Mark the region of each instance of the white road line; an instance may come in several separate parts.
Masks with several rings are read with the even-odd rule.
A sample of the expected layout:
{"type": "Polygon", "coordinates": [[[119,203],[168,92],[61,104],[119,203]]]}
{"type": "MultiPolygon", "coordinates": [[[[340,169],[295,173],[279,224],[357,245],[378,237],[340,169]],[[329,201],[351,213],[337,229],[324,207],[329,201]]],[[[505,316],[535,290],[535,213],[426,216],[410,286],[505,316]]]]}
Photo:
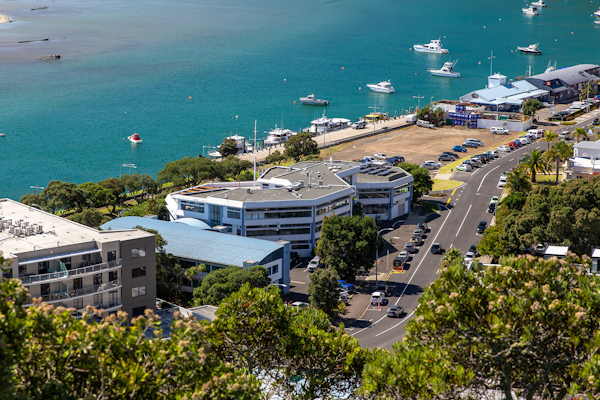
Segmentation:
{"type": "Polygon", "coordinates": [[[469,213],[472,206],[472,204],[471,204],[459,228],[455,237],[457,237],[465,221],[467,216],[468,216],[468,212],[469,213]]]}
{"type": "Polygon", "coordinates": [[[437,271],[436,270],[436,275],[440,274],[439,273],[439,267],[437,271]]]}
{"type": "Polygon", "coordinates": [[[306,284],[306,282],[294,281],[290,281],[291,283],[302,284],[306,284]]]}
{"type": "Polygon", "coordinates": [[[513,158],[508,161],[512,161],[516,158],[513,158]]]}
{"type": "Polygon", "coordinates": [[[479,191],[482,186],[483,182],[490,173],[496,169],[500,167],[498,166],[496,166],[496,167],[492,169],[489,171],[488,172],[482,179],[478,189],[477,192],[479,192],[479,191]]]}
{"type": "Polygon", "coordinates": [[[366,330],[375,325],[379,322],[385,318],[386,318],[386,315],[384,315],[384,316],[375,322],[370,324],[367,328],[364,328],[356,332],[351,334],[351,336],[358,334],[366,330]]]}
{"type": "Polygon", "coordinates": [[[375,335],[375,337],[379,336],[395,328],[403,323],[408,319],[416,312],[416,307],[412,312],[401,321],[400,322],[384,331],[380,332],[380,333],[375,335]]]}
{"type": "Polygon", "coordinates": [[[536,148],[535,146],[535,149],[539,149],[540,147],[541,146],[537,146],[536,148]]]}
{"type": "Polygon", "coordinates": [[[453,246],[453,244],[451,244],[449,248],[452,248],[453,246]]]}

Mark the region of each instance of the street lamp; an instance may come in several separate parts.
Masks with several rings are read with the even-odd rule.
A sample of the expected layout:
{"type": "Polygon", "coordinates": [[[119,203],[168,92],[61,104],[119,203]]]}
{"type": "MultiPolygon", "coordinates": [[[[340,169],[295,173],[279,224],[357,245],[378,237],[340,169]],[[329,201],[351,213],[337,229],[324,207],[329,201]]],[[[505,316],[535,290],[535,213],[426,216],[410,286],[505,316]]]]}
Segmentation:
{"type": "Polygon", "coordinates": [[[417,107],[420,111],[420,99],[424,98],[424,96],[416,95],[418,96],[414,96],[412,97],[418,99],[418,107],[417,107]]]}
{"type": "Polygon", "coordinates": [[[378,256],[378,238],[383,231],[390,231],[395,229],[393,228],[386,228],[382,229],[377,232],[376,241],[376,290],[378,290],[378,265],[379,261],[378,256]]]}
{"type": "Polygon", "coordinates": [[[129,169],[129,173],[131,173],[131,168],[137,169],[137,166],[135,164],[127,163],[126,164],[122,164],[120,168],[120,178],[122,174],[122,167],[130,168],[129,169]]]}

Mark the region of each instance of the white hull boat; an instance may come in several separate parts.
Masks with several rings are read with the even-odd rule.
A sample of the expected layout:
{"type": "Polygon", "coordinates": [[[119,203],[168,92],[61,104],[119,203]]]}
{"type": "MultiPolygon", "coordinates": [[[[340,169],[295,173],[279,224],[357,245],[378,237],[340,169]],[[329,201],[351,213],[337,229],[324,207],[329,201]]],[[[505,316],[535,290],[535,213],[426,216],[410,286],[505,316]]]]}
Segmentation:
{"type": "Polygon", "coordinates": [[[522,8],[522,10],[523,14],[528,15],[539,15],[539,12],[538,12],[536,7],[528,7],[526,8],[522,8]]]}
{"type": "Polygon", "coordinates": [[[329,105],[329,101],[322,99],[317,99],[314,94],[312,94],[305,97],[300,98],[301,103],[305,105],[317,105],[324,106],[329,105]]]}
{"type": "Polygon", "coordinates": [[[435,76],[448,77],[457,78],[461,76],[461,74],[457,72],[456,73],[453,69],[456,64],[458,60],[453,61],[455,62],[449,61],[450,62],[445,62],[442,68],[435,70],[437,69],[429,69],[430,74],[435,76]]]}
{"type": "Polygon", "coordinates": [[[527,47],[522,47],[518,46],[517,48],[520,52],[530,54],[540,55],[543,53],[542,52],[539,48],[539,43],[534,43],[536,44],[532,44],[527,47]]]}
{"type": "Polygon", "coordinates": [[[594,12],[594,16],[599,17],[600,17],[600,8],[598,11],[594,12]]]}
{"type": "Polygon", "coordinates": [[[539,0],[531,3],[532,6],[541,7],[547,7],[547,4],[543,1],[545,0],[539,0]]]}
{"type": "Polygon", "coordinates": [[[415,51],[420,52],[432,53],[439,54],[445,54],[449,52],[447,49],[442,49],[442,44],[440,39],[436,40],[431,40],[429,44],[425,44],[423,45],[419,44],[415,44],[413,47],[415,51]]]}
{"type": "Polygon", "coordinates": [[[390,80],[386,81],[383,81],[378,84],[367,84],[367,86],[371,91],[385,93],[394,93],[395,91],[394,87],[391,85],[390,80]]]}
{"type": "Polygon", "coordinates": [[[137,144],[143,143],[143,141],[137,133],[132,134],[134,135],[128,136],[128,140],[132,143],[137,144]]]}
{"type": "Polygon", "coordinates": [[[595,20],[594,23],[600,25],[600,20],[595,20]]]}
{"type": "Polygon", "coordinates": [[[285,143],[291,136],[296,134],[294,132],[288,129],[284,129],[276,127],[270,131],[268,137],[264,141],[264,145],[271,146],[285,143]]]}

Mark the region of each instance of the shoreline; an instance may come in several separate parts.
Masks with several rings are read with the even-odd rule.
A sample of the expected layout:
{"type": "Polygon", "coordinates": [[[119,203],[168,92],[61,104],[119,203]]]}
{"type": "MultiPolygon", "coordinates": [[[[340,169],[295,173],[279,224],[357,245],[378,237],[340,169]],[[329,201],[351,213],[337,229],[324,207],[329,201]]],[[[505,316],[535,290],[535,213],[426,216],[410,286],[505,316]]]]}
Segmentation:
{"type": "Polygon", "coordinates": [[[3,23],[10,22],[10,18],[8,16],[1,14],[0,15],[0,24],[3,23]]]}

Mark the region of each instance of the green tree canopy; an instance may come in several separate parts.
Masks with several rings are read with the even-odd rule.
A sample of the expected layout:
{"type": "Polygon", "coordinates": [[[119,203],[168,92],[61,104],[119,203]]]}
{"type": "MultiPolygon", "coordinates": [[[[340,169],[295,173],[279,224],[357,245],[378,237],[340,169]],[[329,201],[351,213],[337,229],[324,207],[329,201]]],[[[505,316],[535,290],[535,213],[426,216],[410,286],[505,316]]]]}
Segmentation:
{"type": "Polygon", "coordinates": [[[375,260],[377,227],[375,221],[369,217],[332,215],[323,219],[321,234],[315,252],[324,264],[335,271],[342,280],[354,281],[356,274],[362,269],[370,270],[375,260]]]}
{"type": "Polygon", "coordinates": [[[273,164],[277,163],[277,165],[280,165],[281,161],[285,160],[285,158],[278,149],[265,158],[265,162],[268,164],[273,164]]]}
{"type": "Polygon", "coordinates": [[[103,224],[111,220],[111,218],[107,215],[98,210],[90,208],[86,208],[80,212],[76,212],[67,218],[73,221],[93,228],[97,228],[103,224]]]}
{"type": "Polygon", "coordinates": [[[335,271],[329,267],[325,269],[318,269],[311,275],[308,290],[310,304],[333,317],[335,309],[339,306],[339,295],[340,291],[338,283],[339,277],[335,271]]]}
{"type": "Polygon", "coordinates": [[[240,174],[241,172],[251,168],[253,164],[249,161],[245,160],[242,160],[235,156],[230,155],[221,162],[221,166],[225,178],[234,178],[240,174]]]}
{"type": "Polygon", "coordinates": [[[506,187],[513,192],[517,192],[528,193],[532,188],[532,184],[530,178],[520,169],[514,169],[507,174],[507,180],[506,187]]]}
{"type": "Polygon", "coordinates": [[[544,136],[539,139],[538,138],[538,142],[544,141],[547,142],[548,147],[548,151],[550,149],[550,145],[551,143],[555,143],[559,140],[559,135],[551,130],[548,130],[544,135],[544,136]]]}
{"type": "Polygon", "coordinates": [[[285,146],[284,156],[288,158],[292,158],[298,163],[302,157],[313,154],[319,154],[319,149],[317,144],[312,138],[312,134],[308,132],[303,132],[292,136],[286,141],[285,146]]]}
{"type": "Polygon", "coordinates": [[[537,111],[542,108],[543,108],[543,103],[540,101],[536,99],[529,99],[523,103],[522,106],[522,110],[524,115],[527,115],[534,116],[536,111],[537,111]]]}
{"type": "Polygon", "coordinates": [[[584,128],[578,127],[580,128],[576,128],[572,134],[572,137],[576,137],[577,141],[578,144],[580,140],[582,137],[584,140],[588,138],[587,132],[584,128]]]}
{"type": "Polygon", "coordinates": [[[549,162],[552,161],[556,161],[556,184],[558,184],[559,170],[559,165],[560,161],[565,160],[568,158],[573,156],[573,147],[569,144],[562,140],[557,143],[548,151],[545,154],[549,162]]]}
{"type": "Polygon", "coordinates": [[[507,254],[506,246],[504,244],[500,239],[501,232],[503,231],[496,225],[485,230],[484,234],[480,241],[477,245],[477,249],[480,254],[492,256],[496,259],[507,254]]]}
{"type": "Polygon", "coordinates": [[[238,291],[245,283],[249,283],[253,287],[266,287],[271,283],[268,277],[268,271],[262,266],[257,265],[246,270],[236,267],[230,267],[213,271],[204,278],[200,286],[194,289],[193,295],[195,305],[219,305],[223,299],[238,291]]]}
{"type": "Polygon", "coordinates": [[[430,175],[428,170],[416,164],[406,163],[400,163],[399,166],[401,168],[412,175],[414,180],[413,183],[413,196],[412,201],[414,202],[424,195],[429,193],[433,187],[433,181],[430,175]]]}
{"type": "Polygon", "coordinates": [[[219,152],[223,158],[226,158],[233,155],[233,156],[237,155],[237,154],[240,149],[237,148],[237,143],[235,139],[225,138],[222,143],[218,148],[219,152]]]}
{"type": "Polygon", "coordinates": [[[531,182],[534,183],[536,182],[536,175],[539,173],[544,173],[549,171],[548,162],[542,151],[538,150],[533,150],[527,153],[526,153],[519,165],[519,169],[526,171],[531,175],[531,182]]]}

